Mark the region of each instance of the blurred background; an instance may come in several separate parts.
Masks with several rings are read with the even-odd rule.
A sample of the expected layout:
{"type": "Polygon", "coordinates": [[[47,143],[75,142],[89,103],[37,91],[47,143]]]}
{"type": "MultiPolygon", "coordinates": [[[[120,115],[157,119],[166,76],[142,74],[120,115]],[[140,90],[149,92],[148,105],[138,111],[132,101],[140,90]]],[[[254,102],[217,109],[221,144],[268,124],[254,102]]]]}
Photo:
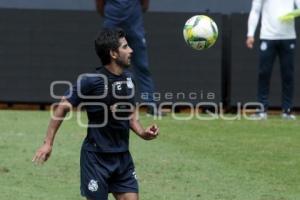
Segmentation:
{"type": "MultiPolygon", "coordinates": [[[[257,65],[258,60],[257,43],[254,50],[247,49],[245,45],[247,26],[247,20],[251,5],[251,0],[228,0],[224,3],[217,0],[151,0],[149,11],[145,15],[145,23],[151,70],[154,78],[157,95],[157,101],[166,101],[174,102],[183,101],[193,103],[211,101],[224,104],[227,110],[235,109],[239,102],[244,103],[256,100],[257,65]],[[188,47],[183,40],[182,29],[185,22],[188,18],[197,14],[206,14],[215,20],[219,29],[219,37],[217,43],[212,48],[202,51],[195,51],[188,47]],[[173,93],[174,97],[166,99],[165,93],[173,93]],[[213,99],[207,98],[211,93],[215,94],[213,99]],[[189,94],[193,93],[193,99],[189,94]]],[[[39,109],[45,109],[48,105],[57,100],[50,97],[50,86],[53,81],[69,81],[74,82],[79,74],[92,71],[101,64],[93,50],[93,41],[102,24],[102,20],[95,10],[95,1],[77,0],[0,0],[0,108],[14,107],[21,104],[33,106],[39,109]]],[[[272,84],[270,96],[270,108],[279,109],[281,105],[281,87],[278,61],[276,61],[272,77],[272,84]]],[[[300,80],[296,78],[295,103],[296,110],[300,108],[300,80]]],[[[58,84],[52,89],[56,95],[62,95],[69,85],[63,84],[58,84]]],[[[298,50],[296,58],[296,72],[295,77],[299,77],[300,52],[298,50]]],[[[300,25],[297,21],[297,32],[300,33],[300,25]]]]}

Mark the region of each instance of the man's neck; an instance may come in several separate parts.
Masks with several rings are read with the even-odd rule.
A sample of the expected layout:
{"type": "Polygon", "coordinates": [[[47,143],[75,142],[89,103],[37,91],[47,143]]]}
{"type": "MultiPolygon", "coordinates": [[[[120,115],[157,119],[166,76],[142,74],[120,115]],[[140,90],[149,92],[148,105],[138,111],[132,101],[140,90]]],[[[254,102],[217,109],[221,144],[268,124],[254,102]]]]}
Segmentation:
{"type": "Polygon", "coordinates": [[[110,64],[105,66],[105,68],[113,74],[118,75],[118,76],[122,74],[123,73],[123,69],[118,65],[114,63],[112,63],[110,64]]]}

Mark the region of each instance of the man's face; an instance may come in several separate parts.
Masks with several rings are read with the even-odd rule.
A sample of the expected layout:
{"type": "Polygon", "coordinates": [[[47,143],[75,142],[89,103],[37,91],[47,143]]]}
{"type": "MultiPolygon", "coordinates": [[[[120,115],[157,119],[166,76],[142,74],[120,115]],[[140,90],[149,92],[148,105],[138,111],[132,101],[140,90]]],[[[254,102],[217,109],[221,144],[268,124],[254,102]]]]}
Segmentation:
{"type": "Polygon", "coordinates": [[[118,57],[116,59],[116,63],[122,67],[127,68],[130,66],[131,62],[131,55],[133,51],[129,46],[126,39],[123,37],[124,38],[120,38],[119,41],[120,45],[118,49],[118,57]]]}

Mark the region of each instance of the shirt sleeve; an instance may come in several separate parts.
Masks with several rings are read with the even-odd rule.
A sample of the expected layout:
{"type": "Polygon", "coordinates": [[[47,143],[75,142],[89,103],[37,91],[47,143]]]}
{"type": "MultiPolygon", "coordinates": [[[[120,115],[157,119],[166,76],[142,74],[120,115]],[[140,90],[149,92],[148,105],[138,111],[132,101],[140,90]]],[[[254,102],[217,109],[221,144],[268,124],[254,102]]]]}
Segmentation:
{"type": "Polygon", "coordinates": [[[64,95],[68,101],[73,105],[71,106],[77,106],[82,102],[85,100],[84,96],[88,96],[91,92],[93,89],[93,84],[89,77],[85,76],[80,76],[75,84],[73,84],[72,88],[66,91],[64,95]]]}
{"type": "Polygon", "coordinates": [[[252,37],[256,34],[255,33],[259,20],[262,8],[263,0],[253,0],[252,3],[252,7],[249,15],[248,22],[248,31],[247,35],[248,37],[252,37]]]}

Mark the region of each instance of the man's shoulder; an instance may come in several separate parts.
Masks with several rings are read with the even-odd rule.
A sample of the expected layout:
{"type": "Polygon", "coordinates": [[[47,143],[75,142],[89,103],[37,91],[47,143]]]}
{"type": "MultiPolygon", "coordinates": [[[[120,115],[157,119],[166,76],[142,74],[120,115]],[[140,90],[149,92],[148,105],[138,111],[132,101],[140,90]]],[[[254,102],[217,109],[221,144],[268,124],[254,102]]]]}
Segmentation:
{"type": "Polygon", "coordinates": [[[104,83],[106,79],[106,74],[102,72],[102,69],[97,68],[95,72],[90,72],[81,74],[78,78],[78,83],[89,84],[89,85],[91,84],[95,84],[104,83]]]}

